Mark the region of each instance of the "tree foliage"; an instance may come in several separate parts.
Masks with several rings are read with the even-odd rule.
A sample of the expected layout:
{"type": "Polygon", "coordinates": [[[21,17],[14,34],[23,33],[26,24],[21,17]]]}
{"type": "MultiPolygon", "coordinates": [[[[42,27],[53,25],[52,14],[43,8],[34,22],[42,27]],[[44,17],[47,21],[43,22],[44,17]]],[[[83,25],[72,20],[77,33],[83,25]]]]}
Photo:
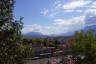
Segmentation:
{"type": "Polygon", "coordinates": [[[32,48],[30,46],[26,45],[24,45],[22,39],[21,30],[23,26],[22,19],[24,18],[20,18],[20,20],[18,20],[14,21],[13,17],[13,13],[14,5],[15,1],[13,0],[0,0],[0,64],[23,64],[23,60],[28,57],[29,57],[32,52],[32,48]]]}
{"type": "Polygon", "coordinates": [[[60,43],[58,40],[54,40],[53,43],[53,45],[57,48],[60,43]]]}
{"type": "Polygon", "coordinates": [[[79,57],[79,59],[78,64],[95,64],[96,62],[96,32],[93,30],[89,30],[86,32],[85,32],[81,30],[80,32],[76,32],[75,36],[76,42],[72,45],[72,49],[73,55],[79,57]],[[81,58],[83,55],[84,58],[83,59],[81,58]]]}

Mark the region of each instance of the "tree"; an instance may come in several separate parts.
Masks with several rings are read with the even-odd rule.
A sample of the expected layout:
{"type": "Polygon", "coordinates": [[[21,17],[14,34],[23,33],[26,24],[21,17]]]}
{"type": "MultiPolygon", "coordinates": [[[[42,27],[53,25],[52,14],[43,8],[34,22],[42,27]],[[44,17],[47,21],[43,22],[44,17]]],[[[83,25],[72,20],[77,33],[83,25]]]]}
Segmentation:
{"type": "Polygon", "coordinates": [[[54,40],[53,43],[56,48],[57,48],[60,43],[58,40],[54,40]]]}
{"type": "Polygon", "coordinates": [[[95,64],[96,62],[96,33],[95,35],[96,32],[92,30],[88,30],[87,32],[81,31],[76,33],[75,37],[76,41],[72,46],[72,51],[74,56],[78,57],[78,61],[79,59],[78,64],[95,64]],[[83,55],[84,58],[83,59],[81,58],[83,55]]]}
{"type": "Polygon", "coordinates": [[[29,57],[32,52],[32,48],[27,45],[24,45],[22,41],[21,28],[22,30],[23,23],[21,22],[23,18],[19,18],[21,19],[19,20],[14,21],[13,17],[13,13],[14,5],[15,1],[13,0],[0,0],[0,64],[23,64],[23,60],[28,57],[29,57]]]}

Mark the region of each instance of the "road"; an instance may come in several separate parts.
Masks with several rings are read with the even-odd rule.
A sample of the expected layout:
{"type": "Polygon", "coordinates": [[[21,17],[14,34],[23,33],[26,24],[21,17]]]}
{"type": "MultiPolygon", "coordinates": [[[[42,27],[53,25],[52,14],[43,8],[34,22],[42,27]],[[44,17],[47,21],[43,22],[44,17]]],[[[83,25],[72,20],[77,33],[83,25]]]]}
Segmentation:
{"type": "Polygon", "coordinates": [[[47,64],[49,58],[44,58],[44,59],[32,60],[28,60],[26,64],[47,64]]]}
{"type": "Polygon", "coordinates": [[[58,54],[55,56],[55,58],[58,60],[60,60],[62,56],[60,58],[60,54],[65,52],[63,51],[56,51],[52,53],[48,53],[38,54],[42,57],[39,57],[29,58],[28,57],[27,62],[26,64],[45,64],[49,61],[47,60],[51,60],[53,57],[51,56],[50,55],[58,54]],[[59,55],[59,58],[57,57],[56,56],[59,55]],[[49,58],[48,59],[49,56],[51,57],[49,58]]]}
{"type": "Polygon", "coordinates": [[[46,58],[34,60],[27,60],[27,63],[25,64],[47,64],[48,61],[53,59],[54,58],[58,61],[56,62],[59,62],[61,58],[61,57],[52,57],[50,58],[46,58]]]}

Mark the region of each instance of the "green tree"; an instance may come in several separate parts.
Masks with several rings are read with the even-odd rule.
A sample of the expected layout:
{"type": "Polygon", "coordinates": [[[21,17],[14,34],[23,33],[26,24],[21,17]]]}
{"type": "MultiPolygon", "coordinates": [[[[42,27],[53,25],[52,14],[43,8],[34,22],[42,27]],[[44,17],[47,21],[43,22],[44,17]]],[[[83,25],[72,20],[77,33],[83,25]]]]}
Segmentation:
{"type": "Polygon", "coordinates": [[[79,57],[78,61],[79,60],[78,64],[95,64],[96,62],[96,36],[95,31],[91,30],[89,30],[86,32],[82,31],[78,32],[77,31],[75,37],[76,41],[72,46],[72,51],[74,56],[79,56],[79,57]],[[84,59],[80,59],[81,56],[84,56],[84,59]]]}
{"type": "Polygon", "coordinates": [[[60,43],[58,40],[53,40],[53,43],[56,48],[57,48],[60,43]]]}
{"type": "Polygon", "coordinates": [[[22,38],[21,31],[23,23],[21,22],[23,18],[19,18],[21,19],[19,20],[14,21],[13,17],[13,13],[14,5],[15,1],[13,0],[0,0],[0,64],[23,64],[25,58],[29,57],[32,52],[32,48],[27,45],[24,45],[22,41],[22,38]]]}

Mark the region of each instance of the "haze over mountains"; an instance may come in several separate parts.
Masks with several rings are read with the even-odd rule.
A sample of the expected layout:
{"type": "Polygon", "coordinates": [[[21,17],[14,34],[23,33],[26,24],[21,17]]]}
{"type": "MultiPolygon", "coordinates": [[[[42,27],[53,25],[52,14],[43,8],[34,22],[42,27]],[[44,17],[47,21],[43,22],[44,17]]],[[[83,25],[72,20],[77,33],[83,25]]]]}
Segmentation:
{"type": "Polygon", "coordinates": [[[23,35],[26,37],[46,37],[48,35],[45,35],[39,32],[30,32],[23,35]]]}
{"type": "MultiPolygon", "coordinates": [[[[53,37],[64,36],[70,36],[74,35],[75,32],[70,32],[58,34],[46,35],[43,34],[39,32],[30,32],[23,35],[26,37],[47,37],[49,36],[53,37]]],[[[91,29],[96,30],[96,25],[93,25],[89,26],[84,27],[84,29],[82,30],[87,31],[89,29],[91,29]]]]}
{"type": "MultiPolygon", "coordinates": [[[[26,37],[48,37],[48,36],[52,37],[65,36],[70,36],[74,35],[74,33],[75,31],[70,32],[72,31],[69,32],[56,34],[44,35],[43,33],[39,32],[38,32],[32,31],[34,32],[29,32],[25,34],[22,34],[26,37]]],[[[85,20],[83,21],[85,21],[85,25],[82,29],[82,30],[86,31],[90,29],[95,30],[96,30],[96,15],[87,15],[85,20]]],[[[81,29],[77,29],[79,30],[75,30],[77,31],[81,30],[81,29]]],[[[63,29],[62,27],[61,31],[63,29]]]]}

